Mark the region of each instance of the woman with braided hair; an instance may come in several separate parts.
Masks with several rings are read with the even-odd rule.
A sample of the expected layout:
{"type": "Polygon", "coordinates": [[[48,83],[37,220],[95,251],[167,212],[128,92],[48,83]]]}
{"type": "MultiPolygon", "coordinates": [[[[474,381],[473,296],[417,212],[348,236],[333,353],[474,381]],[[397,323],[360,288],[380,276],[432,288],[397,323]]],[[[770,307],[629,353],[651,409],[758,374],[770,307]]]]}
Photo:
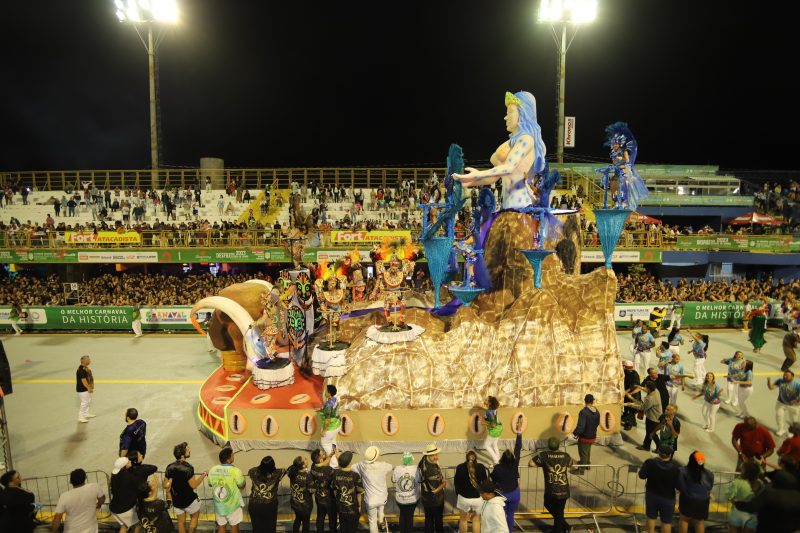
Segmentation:
{"type": "Polygon", "coordinates": [[[459,528],[459,533],[468,533],[468,524],[471,520],[473,533],[480,533],[480,510],[483,504],[480,492],[480,486],[482,482],[488,479],[489,475],[487,468],[478,462],[475,450],[469,450],[466,454],[466,461],[457,466],[454,481],[455,488],[457,495],[457,507],[460,511],[459,528]]]}

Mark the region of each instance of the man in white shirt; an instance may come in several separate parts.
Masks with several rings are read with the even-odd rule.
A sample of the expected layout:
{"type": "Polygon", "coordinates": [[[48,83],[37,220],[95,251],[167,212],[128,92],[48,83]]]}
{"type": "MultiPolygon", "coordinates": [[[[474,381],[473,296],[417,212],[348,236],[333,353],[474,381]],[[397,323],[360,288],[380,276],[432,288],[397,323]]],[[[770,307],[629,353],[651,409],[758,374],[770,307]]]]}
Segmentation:
{"type": "Polygon", "coordinates": [[[381,451],[375,446],[369,446],[365,452],[365,460],[353,466],[352,470],[361,476],[365,492],[365,500],[367,507],[370,533],[379,533],[379,523],[381,531],[388,531],[385,520],[384,509],[388,499],[387,475],[394,469],[391,464],[381,461],[377,461],[381,451]]]}
{"type": "Polygon", "coordinates": [[[55,513],[51,527],[51,532],[57,532],[60,526],[65,513],[68,517],[64,524],[64,533],[92,533],[98,531],[96,512],[105,501],[106,496],[96,483],[86,483],[86,472],[82,469],[76,469],[70,473],[70,483],[74,488],[60,495],[55,509],[55,513]]]}

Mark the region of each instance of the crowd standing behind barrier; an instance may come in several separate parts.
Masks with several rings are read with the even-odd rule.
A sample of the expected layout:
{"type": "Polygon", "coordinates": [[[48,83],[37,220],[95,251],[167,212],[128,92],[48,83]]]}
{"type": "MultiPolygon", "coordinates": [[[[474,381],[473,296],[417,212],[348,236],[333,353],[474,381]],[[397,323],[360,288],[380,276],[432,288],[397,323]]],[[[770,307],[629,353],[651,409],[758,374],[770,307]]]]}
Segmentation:
{"type": "MultiPolygon", "coordinates": [[[[638,477],[639,464],[631,464],[615,468],[609,465],[590,465],[581,472],[573,469],[569,474],[571,496],[565,508],[565,516],[573,527],[578,523],[591,524],[600,530],[599,521],[604,517],[628,516],[637,529],[644,523],[645,495],[645,481],[638,477]]],[[[544,482],[540,468],[520,465],[521,499],[516,516],[517,522],[549,517],[544,505],[544,482]]],[[[23,486],[34,494],[42,506],[37,515],[38,520],[49,523],[60,494],[70,489],[68,473],[63,475],[24,479],[23,486]]],[[[708,524],[725,524],[731,506],[724,493],[738,474],[728,471],[715,471],[708,524]]],[[[447,482],[445,493],[445,519],[452,524],[457,523],[459,514],[456,504],[457,497],[454,487],[455,466],[443,467],[447,482]]],[[[293,519],[289,501],[290,495],[288,479],[283,479],[279,489],[279,520],[288,526],[293,519]]],[[[204,481],[196,490],[201,499],[201,518],[212,521],[214,512],[210,486],[204,481]]],[[[394,487],[388,475],[389,496],[385,511],[388,521],[397,523],[399,511],[394,495],[394,487]]],[[[105,494],[109,494],[109,474],[104,471],[87,472],[89,482],[99,484],[105,494]]],[[[109,497],[98,513],[99,520],[113,520],[108,509],[109,497]]],[[[250,520],[247,511],[251,482],[247,477],[247,484],[242,492],[245,500],[245,520],[250,520]]],[[[163,488],[163,470],[155,474],[158,478],[159,498],[166,499],[163,488]]],[[[415,511],[415,519],[418,525],[423,521],[422,506],[418,504],[415,511]]],[[[174,510],[170,508],[170,517],[175,518],[174,510]]],[[[366,516],[362,514],[362,521],[366,523],[366,516]]]]}

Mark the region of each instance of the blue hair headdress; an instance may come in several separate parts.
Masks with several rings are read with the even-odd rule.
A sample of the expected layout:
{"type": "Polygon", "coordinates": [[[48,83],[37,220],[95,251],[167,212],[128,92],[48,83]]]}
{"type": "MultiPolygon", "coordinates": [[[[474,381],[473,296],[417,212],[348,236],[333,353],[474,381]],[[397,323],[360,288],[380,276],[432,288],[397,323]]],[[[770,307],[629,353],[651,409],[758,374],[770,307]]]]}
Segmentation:
{"type": "Polygon", "coordinates": [[[530,135],[534,140],[535,158],[532,166],[529,170],[530,173],[537,173],[542,171],[545,166],[546,147],[542,139],[541,128],[537,121],[536,98],[530,93],[525,91],[521,91],[513,94],[507,92],[505,96],[505,102],[506,106],[513,105],[517,106],[519,113],[519,121],[517,131],[510,136],[509,144],[512,149],[522,135],[530,135]]]}

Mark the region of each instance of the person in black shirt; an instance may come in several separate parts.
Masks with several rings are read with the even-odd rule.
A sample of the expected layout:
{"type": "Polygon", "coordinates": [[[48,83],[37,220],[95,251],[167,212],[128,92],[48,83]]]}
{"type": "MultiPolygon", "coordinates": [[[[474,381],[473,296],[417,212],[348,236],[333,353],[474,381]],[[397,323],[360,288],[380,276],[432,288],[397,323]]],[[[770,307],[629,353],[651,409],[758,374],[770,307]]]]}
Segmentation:
{"type": "MultiPolygon", "coordinates": [[[[624,371],[624,385],[625,392],[630,394],[633,400],[637,401],[641,401],[641,392],[639,391],[640,381],[640,377],[632,362],[624,359],[622,363],[624,371]]],[[[626,406],[623,408],[622,421],[623,429],[628,430],[637,425],[636,418],[636,414],[637,410],[631,406],[626,406]]]]}
{"type": "Polygon", "coordinates": [[[340,533],[356,533],[359,519],[359,511],[361,507],[364,489],[360,475],[351,471],[349,467],[352,460],[352,453],[348,451],[343,453],[338,457],[339,469],[334,471],[331,486],[336,503],[340,524],[340,533]]]}
{"type": "Polygon", "coordinates": [[[429,444],[423,452],[423,456],[418,466],[420,477],[421,499],[423,504],[425,517],[425,533],[443,533],[444,491],[446,487],[446,481],[443,473],[438,463],[439,459],[439,448],[434,444],[429,444]]]}
{"type": "Polygon", "coordinates": [[[460,533],[467,533],[469,520],[473,522],[473,531],[477,531],[480,525],[480,510],[483,506],[483,500],[480,494],[480,486],[482,482],[488,479],[488,471],[484,465],[478,463],[475,450],[469,450],[466,455],[466,461],[457,466],[454,481],[455,489],[457,496],[457,507],[460,511],[459,528],[460,533]]]}
{"type": "Polygon", "coordinates": [[[575,462],[570,455],[563,451],[559,450],[560,440],[552,436],[548,441],[548,449],[539,453],[529,461],[529,467],[537,466],[543,469],[545,485],[544,506],[554,519],[554,526],[553,531],[557,533],[566,532],[571,530],[563,516],[566,503],[570,496],[568,472],[575,462]]]}
{"type": "Polygon", "coordinates": [[[309,465],[307,460],[301,456],[297,456],[287,470],[287,474],[290,480],[290,487],[291,493],[290,500],[290,504],[295,514],[295,518],[293,526],[293,533],[298,533],[302,527],[302,533],[309,533],[310,521],[310,516],[313,505],[311,492],[312,484],[312,480],[307,469],[309,465]]]}
{"type": "Polygon", "coordinates": [[[669,403],[669,392],[667,387],[667,383],[670,379],[670,376],[659,373],[658,369],[654,368],[647,368],[647,377],[643,380],[642,385],[643,387],[648,381],[652,381],[655,385],[659,393],[662,407],[662,412],[666,410],[666,408],[669,403]]]}
{"type": "Polygon", "coordinates": [[[600,415],[598,411],[594,406],[594,398],[592,394],[587,394],[584,399],[585,405],[579,413],[578,421],[575,429],[572,435],[578,440],[579,464],[591,464],[591,449],[592,445],[597,439],[597,431],[600,421],[600,415]]]}
{"type": "Polygon", "coordinates": [[[495,483],[498,489],[501,490],[506,500],[504,509],[509,527],[509,531],[513,531],[514,527],[514,515],[520,501],[519,472],[519,464],[522,445],[522,436],[519,430],[519,422],[518,420],[517,432],[514,451],[507,449],[503,452],[499,464],[495,465],[490,477],[495,483]]]}
{"type": "Polygon", "coordinates": [[[207,476],[207,472],[203,472],[196,478],[193,466],[186,461],[191,455],[191,451],[187,443],[183,442],[175,446],[173,452],[176,461],[167,466],[163,484],[167,497],[167,502],[174,505],[177,525],[179,533],[186,533],[186,516],[190,515],[189,533],[193,533],[197,530],[200,510],[200,500],[194,489],[199,486],[207,476]]]}
{"type": "Polygon", "coordinates": [[[129,452],[140,452],[143,458],[146,454],[146,422],[138,417],[138,411],[134,408],[127,408],[125,416],[126,426],[120,435],[119,453],[121,458],[127,456],[129,452]]]}
{"type": "Polygon", "coordinates": [[[251,468],[248,473],[252,483],[251,492],[248,505],[248,511],[251,518],[253,532],[276,533],[278,502],[277,498],[280,481],[287,472],[283,469],[277,469],[272,456],[265,456],[257,467],[251,468]]]}
{"type": "Polygon", "coordinates": [[[9,470],[0,477],[0,482],[5,488],[0,494],[0,531],[24,533],[33,533],[35,526],[34,518],[37,508],[34,494],[21,487],[22,479],[20,473],[14,470],[9,470]]]}
{"type": "Polygon", "coordinates": [[[678,486],[679,468],[676,463],[672,460],[673,454],[672,448],[666,445],[658,447],[658,458],[647,459],[642,465],[638,473],[639,478],[647,480],[645,488],[645,502],[648,531],[654,531],[656,518],[660,517],[662,524],[662,531],[669,531],[671,527],[675,504],[675,492],[678,486]]]}
{"type": "Polygon", "coordinates": [[[171,533],[175,531],[174,527],[168,512],[168,505],[164,500],[157,498],[157,480],[154,478],[151,483],[143,483],[139,485],[140,497],[137,508],[140,521],[141,533],[171,533]]]}
{"type": "Polygon", "coordinates": [[[336,533],[337,527],[337,515],[336,508],[330,486],[334,470],[329,464],[330,458],[323,450],[319,449],[313,451],[311,455],[312,465],[310,471],[314,489],[314,493],[317,509],[316,529],[317,533],[324,533],[324,527],[326,515],[329,517],[329,529],[330,533],[336,533]]]}
{"type": "Polygon", "coordinates": [[[111,500],[109,508],[116,521],[120,524],[120,533],[125,533],[139,522],[136,510],[137,501],[139,497],[142,483],[146,483],[149,476],[157,470],[155,466],[139,464],[140,458],[137,452],[133,452],[127,457],[120,457],[115,461],[110,480],[110,492],[111,500]]]}
{"type": "Polygon", "coordinates": [[[94,382],[92,372],[89,368],[91,360],[88,355],[81,356],[80,364],[76,373],[76,388],[80,401],[78,421],[82,423],[88,422],[90,418],[96,417],[88,412],[91,404],[94,387],[94,382]]]}

